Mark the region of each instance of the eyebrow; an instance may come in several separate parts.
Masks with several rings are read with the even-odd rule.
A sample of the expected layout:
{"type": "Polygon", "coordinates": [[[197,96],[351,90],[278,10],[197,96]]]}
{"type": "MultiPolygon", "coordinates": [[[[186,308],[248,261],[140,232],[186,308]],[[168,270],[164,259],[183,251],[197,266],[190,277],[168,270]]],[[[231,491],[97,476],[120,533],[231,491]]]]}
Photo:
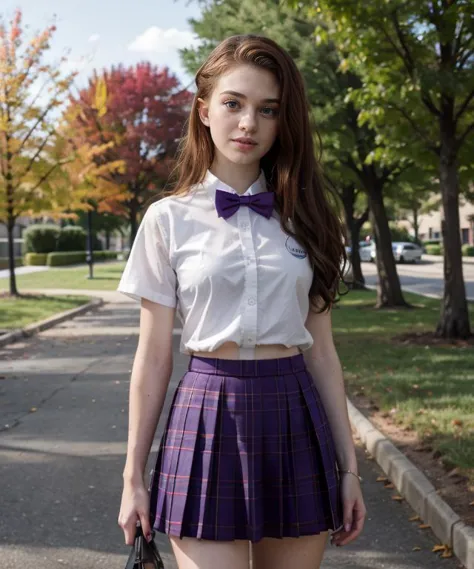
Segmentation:
{"type": "MultiPolygon", "coordinates": [[[[221,95],[226,94],[235,95],[233,96],[239,97],[243,99],[247,99],[247,97],[243,94],[235,91],[229,90],[221,92],[221,95]]],[[[273,98],[266,98],[268,99],[263,99],[263,102],[268,103],[279,103],[280,101],[279,99],[273,98]]]]}

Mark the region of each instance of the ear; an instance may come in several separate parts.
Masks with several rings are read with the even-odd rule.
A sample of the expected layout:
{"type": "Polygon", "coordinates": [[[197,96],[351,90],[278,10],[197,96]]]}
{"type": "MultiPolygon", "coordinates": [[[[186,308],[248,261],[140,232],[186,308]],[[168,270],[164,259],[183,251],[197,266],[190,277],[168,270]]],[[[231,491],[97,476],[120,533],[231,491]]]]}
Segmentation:
{"type": "Polygon", "coordinates": [[[198,98],[198,110],[199,116],[203,124],[208,127],[210,126],[209,115],[209,108],[208,104],[204,99],[200,98],[198,98]]]}

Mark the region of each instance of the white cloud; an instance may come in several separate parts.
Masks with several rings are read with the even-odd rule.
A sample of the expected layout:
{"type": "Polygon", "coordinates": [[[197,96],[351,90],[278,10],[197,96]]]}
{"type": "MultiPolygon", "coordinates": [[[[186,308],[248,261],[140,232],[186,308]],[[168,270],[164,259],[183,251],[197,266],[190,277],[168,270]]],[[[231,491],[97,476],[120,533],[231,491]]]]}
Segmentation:
{"type": "Polygon", "coordinates": [[[135,39],[128,47],[129,51],[149,53],[166,54],[174,52],[181,48],[198,45],[199,39],[189,31],[181,31],[175,28],[163,29],[156,26],[151,26],[135,39]]]}
{"type": "Polygon", "coordinates": [[[96,33],[97,34],[93,34],[89,37],[88,42],[93,43],[97,42],[100,38],[100,35],[96,33]]]}

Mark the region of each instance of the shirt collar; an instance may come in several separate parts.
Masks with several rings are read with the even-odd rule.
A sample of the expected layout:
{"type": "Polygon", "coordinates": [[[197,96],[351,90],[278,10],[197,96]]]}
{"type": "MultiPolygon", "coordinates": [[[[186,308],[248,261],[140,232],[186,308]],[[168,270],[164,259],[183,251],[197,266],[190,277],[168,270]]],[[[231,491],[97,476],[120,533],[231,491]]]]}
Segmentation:
{"type": "MultiPolygon", "coordinates": [[[[216,188],[217,189],[237,194],[238,192],[233,188],[223,182],[208,170],[207,169],[206,175],[203,181],[203,186],[208,192],[213,201],[215,197],[216,188]]],[[[242,195],[253,195],[267,191],[266,180],[265,175],[263,170],[261,170],[259,177],[242,195]]]]}

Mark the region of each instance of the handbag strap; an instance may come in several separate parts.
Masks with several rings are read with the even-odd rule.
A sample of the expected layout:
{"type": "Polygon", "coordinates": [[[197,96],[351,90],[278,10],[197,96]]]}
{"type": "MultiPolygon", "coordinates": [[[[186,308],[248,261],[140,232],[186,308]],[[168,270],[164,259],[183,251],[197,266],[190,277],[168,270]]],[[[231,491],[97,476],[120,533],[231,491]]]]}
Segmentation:
{"type": "Polygon", "coordinates": [[[141,526],[137,524],[135,539],[125,569],[164,569],[164,565],[156,545],[153,539],[155,534],[152,531],[152,541],[148,543],[144,537],[141,526]]]}

